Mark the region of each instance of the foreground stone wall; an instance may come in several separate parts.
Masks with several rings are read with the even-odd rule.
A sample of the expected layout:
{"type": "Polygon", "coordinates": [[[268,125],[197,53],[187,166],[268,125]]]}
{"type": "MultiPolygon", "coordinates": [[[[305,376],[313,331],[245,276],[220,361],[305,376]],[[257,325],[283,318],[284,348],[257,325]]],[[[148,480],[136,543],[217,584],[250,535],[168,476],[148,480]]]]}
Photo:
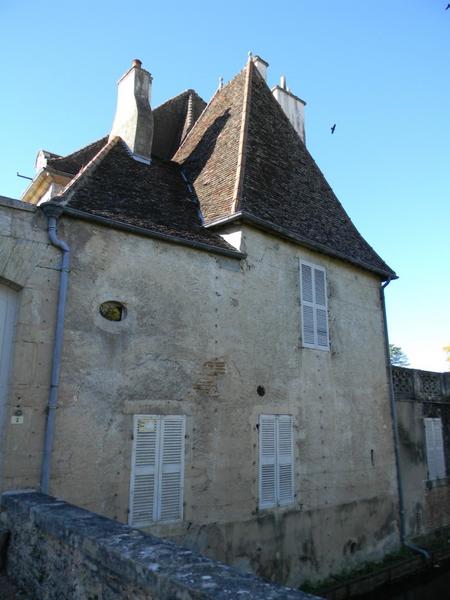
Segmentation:
{"type": "Polygon", "coordinates": [[[311,600],[316,597],[291,589],[276,586],[204,557],[172,543],[140,532],[111,520],[42,494],[30,492],[3,493],[1,520],[11,533],[7,557],[7,573],[12,580],[34,599],[57,600],[64,598],[75,600],[97,599],[104,600],[122,600],[127,597],[136,600],[175,600],[251,598],[257,600],[311,600]]]}
{"type": "Polygon", "coordinates": [[[407,536],[417,536],[427,534],[450,525],[450,479],[449,475],[450,455],[450,374],[430,372],[399,367],[393,367],[393,380],[398,414],[400,446],[400,460],[405,499],[407,536]],[[430,481],[428,474],[424,422],[427,417],[440,418],[442,422],[445,460],[447,477],[430,481]]]}

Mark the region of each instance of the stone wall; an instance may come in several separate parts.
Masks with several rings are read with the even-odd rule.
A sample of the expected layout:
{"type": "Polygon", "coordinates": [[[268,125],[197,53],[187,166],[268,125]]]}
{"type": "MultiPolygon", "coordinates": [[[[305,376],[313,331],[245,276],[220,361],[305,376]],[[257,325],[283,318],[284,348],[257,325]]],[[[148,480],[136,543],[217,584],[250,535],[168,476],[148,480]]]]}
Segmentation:
{"type": "Polygon", "coordinates": [[[251,598],[255,600],[312,600],[314,597],[292,589],[280,587],[263,581],[164,540],[140,532],[111,520],[42,494],[30,492],[3,493],[1,522],[11,533],[7,556],[7,575],[33,599],[58,600],[64,598],[72,600],[122,600],[127,597],[136,600],[201,600],[222,600],[236,598],[251,598]]]}
{"type": "Polygon", "coordinates": [[[393,367],[393,380],[398,414],[400,446],[400,460],[405,499],[407,536],[415,536],[427,534],[450,525],[450,373],[438,373],[399,367],[393,367]],[[424,423],[426,417],[441,418],[442,424],[447,477],[431,481],[428,475],[424,423]]]}
{"type": "Polygon", "coordinates": [[[7,291],[15,296],[15,316],[13,327],[12,344],[2,352],[0,338],[0,490],[36,487],[39,481],[45,425],[46,406],[49,392],[51,361],[53,345],[59,275],[60,252],[49,244],[46,229],[47,220],[39,209],[34,206],[15,200],[0,197],[0,288],[0,293],[7,291]],[[4,361],[10,362],[9,376],[3,378],[4,361]]]}

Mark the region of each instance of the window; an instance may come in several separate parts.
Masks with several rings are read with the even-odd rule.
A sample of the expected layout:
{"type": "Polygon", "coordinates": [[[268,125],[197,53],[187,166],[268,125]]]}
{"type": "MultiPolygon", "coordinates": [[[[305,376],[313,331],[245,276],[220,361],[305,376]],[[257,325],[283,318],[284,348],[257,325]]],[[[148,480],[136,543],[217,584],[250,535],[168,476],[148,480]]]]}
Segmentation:
{"type": "Polygon", "coordinates": [[[136,527],[148,525],[156,521],[165,522],[182,520],[184,464],[185,416],[134,415],[134,426],[130,496],[130,507],[129,524],[136,527]]]}
{"type": "Polygon", "coordinates": [[[302,340],[303,346],[316,349],[325,350],[329,349],[326,278],[325,269],[319,266],[306,263],[302,261],[300,263],[300,280],[302,315],[302,340]]]}
{"type": "Polygon", "coordinates": [[[293,434],[292,417],[288,415],[260,415],[259,422],[259,508],[270,508],[292,504],[294,500],[293,455],[293,434]]]}
{"type": "Polygon", "coordinates": [[[426,449],[427,456],[428,476],[429,480],[434,480],[446,477],[445,461],[442,428],[442,422],[440,418],[424,418],[425,431],[426,449]]]}

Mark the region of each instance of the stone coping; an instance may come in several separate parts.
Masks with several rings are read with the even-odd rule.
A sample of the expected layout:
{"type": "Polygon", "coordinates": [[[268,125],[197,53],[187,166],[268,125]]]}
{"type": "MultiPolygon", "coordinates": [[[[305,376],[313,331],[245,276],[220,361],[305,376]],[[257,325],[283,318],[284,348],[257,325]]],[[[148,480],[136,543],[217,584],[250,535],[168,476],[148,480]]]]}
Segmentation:
{"type": "Polygon", "coordinates": [[[0,195],[0,206],[21,210],[33,212],[37,211],[37,206],[15,199],[3,196],[0,195]]]}
{"type": "MultiPolygon", "coordinates": [[[[68,561],[76,553],[82,555],[85,560],[96,562],[99,578],[103,572],[112,573],[122,582],[133,585],[151,598],[170,599],[174,598],[223,600],[251,598],[257,600],[311,600],[317,597],[292,589],[266,582],[252,575],[241,573],[236,569],[203,556],[193,551],[166,540],[156,537],[49,496],[33,491],[4,492],[1,499],[3,523],[11,530],[11,546],[20,538],[20,532],[14,529],[30,529],[33,539],[35,533],[42,543],[56,539],[68,556],[68,561]]],[[[14,574],[8,567],[8,573],[14,580],[14,574]]]]}

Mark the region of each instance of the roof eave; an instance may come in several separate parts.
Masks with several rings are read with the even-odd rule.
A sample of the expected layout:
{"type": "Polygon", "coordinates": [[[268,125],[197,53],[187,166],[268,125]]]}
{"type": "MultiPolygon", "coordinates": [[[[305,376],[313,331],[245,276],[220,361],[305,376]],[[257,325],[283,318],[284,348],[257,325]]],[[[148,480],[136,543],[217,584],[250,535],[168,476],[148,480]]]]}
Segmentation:
{"type": "Polygon", "coordinates": [[[140,235],[190,247],[206,251],[236,259],[246,259],[246,254],[233,249],[222,248],[198,241],[185,239],[177,236],[162,233],[149,230],[145,228],[129,224],[124,222],[111,219],[76,209],[66,205],[63,209],[63,213],[71,217],[98,223],[109,227],[140,235]]]}
{"type": "Polygon", "coordinates": [[[22,195],[21,201],[31,204],[37,204],[42,197],[47,191],[52,183],[68,183],[74,176],[74,175],[49,167],[43,167],[37,174],[26,189],[22,195]]]}
{"type": "Polygon", "coordinates": [[[206,224],[204,227],[214,229],[235,222],[241,221],[244,223],[252,225],[261,230],[270,233],[275,234],[290,241],[311,249],[318,251],[323,254],[331,256],[352,264],[381,276],[383,281],[398,279],[394,271],[386,271],[367,264],[363,261],[359,261],[319,243],[311,241],[301,236],[294,234],[286,229],[263,219],[261,219],[245,211],[241,211],[230,216],[214,220],[206,224]]]}

